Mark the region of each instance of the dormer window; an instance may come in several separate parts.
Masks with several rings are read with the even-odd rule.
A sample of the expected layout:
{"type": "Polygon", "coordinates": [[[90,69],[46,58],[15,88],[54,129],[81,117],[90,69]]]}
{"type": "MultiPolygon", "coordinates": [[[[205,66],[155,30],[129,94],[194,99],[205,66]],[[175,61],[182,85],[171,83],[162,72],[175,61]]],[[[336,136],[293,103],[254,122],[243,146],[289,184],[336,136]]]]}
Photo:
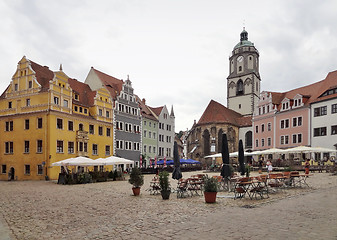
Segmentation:
{"type": "Polygon", "coordinates": [[[28,88],[32,88],[32,81],[29,81],[28,84],[28,88]]]}
{"type": "Polygon", "coordinates": [[[79,100],[79,95],[77,94],[75,94],[75,100],[79,100]]]}

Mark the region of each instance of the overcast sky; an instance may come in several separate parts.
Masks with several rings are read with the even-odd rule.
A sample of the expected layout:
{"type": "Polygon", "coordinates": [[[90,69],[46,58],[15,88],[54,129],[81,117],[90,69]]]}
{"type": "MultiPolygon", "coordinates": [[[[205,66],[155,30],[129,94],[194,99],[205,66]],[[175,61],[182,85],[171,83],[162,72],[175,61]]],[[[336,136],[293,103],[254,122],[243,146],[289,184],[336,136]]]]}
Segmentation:
{"type": "Polygon", "coordinates": [[[152,107],[167,106],[169,110],[173,104],[176,118],[176,131],[190,129],[195,118],[198,121],[211,99],[219,102],[226,106],[227,78],[229,71],[229,57],[233,48],[239,41],[243,25],[248,32],[248,39],[254,43],[260,54],[260,73],[262,81],[262,90],[275,91],[286,91],[324,79],[328,73],[337,69],[337,1],[289,0],[242,1],[180,0],[70,0],[0,0],[0,65],[0,91],[3,92],[10,82],[19,61],[24,55],[29,59],[56,71],[62,62],[64,72],[70,77],[83,82],[92,66],[114,77],[125,80],[129,74],[136,94],[147,100],[147,104],[152,107]]]}

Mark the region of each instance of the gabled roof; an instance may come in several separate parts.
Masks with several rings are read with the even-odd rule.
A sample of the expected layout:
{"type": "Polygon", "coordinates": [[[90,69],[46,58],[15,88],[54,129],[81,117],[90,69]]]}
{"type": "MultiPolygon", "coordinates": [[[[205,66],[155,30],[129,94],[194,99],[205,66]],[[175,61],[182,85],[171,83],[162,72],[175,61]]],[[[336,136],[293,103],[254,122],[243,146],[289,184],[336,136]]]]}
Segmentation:
{"type": "Polygon", "coordinates": [[[47,91],[49,88],[49,81],[53,80],[54,76],[54,72],[50,70],[49,69],[47,66],[42,66],[30,60],[27,61],[29,61],[32,68],[35,72],[36,73],[35,75],[37,80],[41,86],[41,91],[47,91]]]}
{"type": "Polygon", "coordinates": [[[196,125],[201,125],[215,123],[224,123],[231,124],[237,126],[250,126],[252,125],[251,121],[251,117],[243,117],[241,114],[234,111],[213,100],[212,99],[201,117],[196,125]],[[247,125],[248,123],[250,119],[250,123],[251,124],[247,125]]]}
{"type": "Polygon", "coordinates": [[[96,91],[92,91],[90,87],[86,84],[78,81],[79,80],[69,78],[68,81],[69,84],[73,91],[79,95],[79,101],[73,99],[73,102],[78,104],[81,105],[89,107],[94,105],[94,98],[96,95],[96,91]]]}
{"type": "Polygon", "coordinates": [[[333,71],[335,72],[330,72],[325,79],[312,84],[308,85],[298,88],[285,92],[282,93],[278,92],[267,92],[272,94],[272,103],[278,106],[278,110],[280,110],[282,106],[281,107],[281,102],[286,98],[290,99],[291,101],[299,94],[303,96],[303,102],[305,106],[307,106],[314,102],[323,100],[327,98],[336,97],[337,95],[337,94],[328,96],[320,97],[323,93],[334,86],[337,86],[337,71],[333,71]]]}
{"type": "Polygon", "coordinates": [[[146,118],[156,121],[158,121],[158,120],[152,113],[149,109],[150,108],[146,105],[145,100],[146,99],[141,100],[136,94],[135,96],[137,101],[140,107],[141,115],[146,118]]]}
{"type": "Polygon", "coordinates": [[[124,81],[111,76],[104,73],[100,71],[95,69],[92,66],[92,68],[101,81],[105,86],[110,93],[111,96],[114,100],[119,95],[122,89],[123,83],[124,85],[124,81]]]}
{"type": "Polygon", "coordinates": [[[164,107],[165,106],[160,106],[162,107],[152,108],[154,107],[149,107],[158,117],[160,115],[164,107]]]}

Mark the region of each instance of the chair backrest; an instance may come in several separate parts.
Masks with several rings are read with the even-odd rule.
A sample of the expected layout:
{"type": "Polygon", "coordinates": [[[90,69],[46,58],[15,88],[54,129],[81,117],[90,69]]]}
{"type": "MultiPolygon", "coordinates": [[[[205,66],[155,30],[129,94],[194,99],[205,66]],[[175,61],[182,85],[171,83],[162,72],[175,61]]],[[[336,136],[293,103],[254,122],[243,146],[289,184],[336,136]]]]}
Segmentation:
{"type": "Polygon", "coordinates": [[[243,177],[239,179],[239,182],[246,182],[250,181],[250,177],[243,177]]]}
{"type": "Polygon", "coordinates": [[[295,176],[299,175],[299,172],[297,171],[292,171],[294,172],[290,172],[290,176],[295,176]]]}

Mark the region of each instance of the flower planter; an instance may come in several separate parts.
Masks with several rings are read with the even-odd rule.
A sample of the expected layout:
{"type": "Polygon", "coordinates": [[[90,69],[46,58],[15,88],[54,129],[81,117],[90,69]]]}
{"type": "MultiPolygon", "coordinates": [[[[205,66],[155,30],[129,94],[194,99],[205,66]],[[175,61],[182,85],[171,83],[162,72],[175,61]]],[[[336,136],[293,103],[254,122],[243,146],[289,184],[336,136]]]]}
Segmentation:
{"type": "Polygon", "coordinates": [[[204,192],[205,202],[208,203],[214,203],[216,202],[216,198],[217,192],[204,192]]]}
{"type": "Polygon", "coordinates": [[[168,200],[170,196],[171,191],[169,190],[165,191],[161,191],[162,199],[164,200],[168,200]]]}
{"type": "Polygon", "coordinates": [[[132,189],[134,196],[138,196],[140,193],[140,187],[136,187],[136,188],[133,187],[132,189]]]}

